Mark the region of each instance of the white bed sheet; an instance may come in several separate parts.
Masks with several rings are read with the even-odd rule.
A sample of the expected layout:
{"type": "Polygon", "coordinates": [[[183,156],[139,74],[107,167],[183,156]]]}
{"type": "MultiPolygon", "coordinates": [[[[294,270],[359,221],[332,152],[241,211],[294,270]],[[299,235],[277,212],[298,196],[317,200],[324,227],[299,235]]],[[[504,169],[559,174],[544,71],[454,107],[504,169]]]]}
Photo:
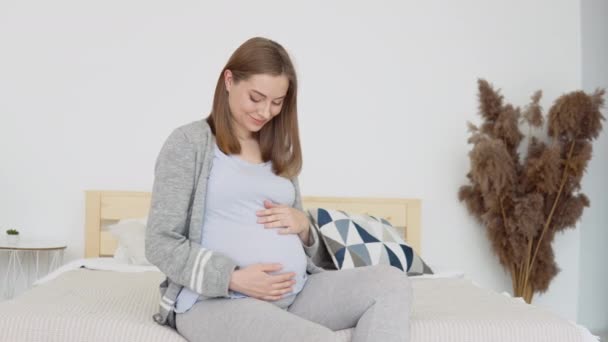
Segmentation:
{"type": "MultiPolygon", "coordinates": [[[[35,286],[44,283],[59,276],[62,273],[83,267],[88,269],[113,271],[122,272],[130,272],[161,271],[155,266],[144,266],[127,264],[110,257],[101,257],[97,258],[87,258],[77,259],[67,263],[58,268],[47,275],[39,279],[32,284],[35,286]]],[[[443,271],[433,274],[428,274],[416,276],[410,278],[421,279],[455,278],[464,278],[465,274],[461,271],[443,271]]]]}
{"type": "Polygon", "coordinates": [[[137,272],[154,271],[161,272],[156,266],[144,266],[128,264],[119,261],[111,257],[100,257],[98,258],[86,258],[76,259],[65,264],[59,267],[50,273],[34,282],[33,285],[34,286],[47,282],[68,271],[77,269],[82,267],[93,270],[102,270],[122,272],[137,272]]]}

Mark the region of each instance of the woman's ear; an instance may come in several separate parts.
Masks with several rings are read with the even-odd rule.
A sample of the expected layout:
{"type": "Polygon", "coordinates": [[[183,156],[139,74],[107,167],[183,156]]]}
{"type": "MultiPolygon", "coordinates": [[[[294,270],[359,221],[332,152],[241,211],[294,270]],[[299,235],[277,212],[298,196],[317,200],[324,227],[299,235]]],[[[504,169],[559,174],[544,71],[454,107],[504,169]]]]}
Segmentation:
{"type": "Polygon", "coordinates": [[[224,72],[224,79],[226,90],[229,92],[231,89],[233,81],[233,77],[232,72],[228,69],[227,68],[224,72]]]}

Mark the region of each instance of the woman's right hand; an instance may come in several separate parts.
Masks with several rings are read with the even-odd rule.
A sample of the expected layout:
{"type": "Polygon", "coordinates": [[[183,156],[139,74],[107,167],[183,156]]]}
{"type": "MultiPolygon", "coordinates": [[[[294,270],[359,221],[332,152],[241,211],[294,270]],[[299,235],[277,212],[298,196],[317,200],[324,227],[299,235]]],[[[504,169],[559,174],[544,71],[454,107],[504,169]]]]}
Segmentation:
{"type": "Polygon", "coordinates": [[[283,267],[279,264],[253,264],[246,267],[233,271],[229,287],[231,290],[240,292],[251,297],[269,301],[273,301],[281,299],[283,295],[292,291],[295,280],[291,279],[295,276],[295,272],[284,273],[276,275],[266,273],[278,271],[283,267]]]}

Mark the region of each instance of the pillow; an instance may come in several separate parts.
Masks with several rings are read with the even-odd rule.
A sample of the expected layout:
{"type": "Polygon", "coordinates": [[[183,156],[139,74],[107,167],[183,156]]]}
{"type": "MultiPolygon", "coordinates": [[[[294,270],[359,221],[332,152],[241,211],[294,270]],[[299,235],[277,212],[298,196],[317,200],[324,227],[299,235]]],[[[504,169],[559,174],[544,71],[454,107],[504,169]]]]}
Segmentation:
{"type": "Polygon", "coordinates": [[[115,260],[121,263],[127,264],[130,263],[129,257],[126,249],[123,245],[119,243],[114,253],[113,258],[115,260]]]}
{"type": "Polygon", "coordinates": [[[325,245],[337,269],[346,269],[381,264],[389,264],[405,272],[410,276],[426,274],[434,274],[430,268],[402,238],[392,225],[384,219],[379,219],[373,216],[362,214],[350,214],[343,211],[320,208],[310,208],[307,212],[325,245]]]}
{"type": "Polygon", "coordinates": [[[128,219],[120,220],[118,223],[107,226],[110,233],[118,239],[118,245],[114,255],[114,259],[134,265],[142,265],[146,266],[153,265],[145,258],[145,231],[147,222],[147,218],[141,218],[137,219],[128,219]]]}

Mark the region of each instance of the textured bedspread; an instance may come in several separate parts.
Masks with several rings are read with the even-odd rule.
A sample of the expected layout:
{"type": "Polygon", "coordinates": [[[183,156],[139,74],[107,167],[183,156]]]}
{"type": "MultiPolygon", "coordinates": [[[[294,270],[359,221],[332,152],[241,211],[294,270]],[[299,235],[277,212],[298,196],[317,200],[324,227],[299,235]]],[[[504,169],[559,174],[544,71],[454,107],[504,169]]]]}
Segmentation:
{"type": "Polygon", "coordinates": [[[182,342],[187,341],[169,327],[160,326],[152,320],[152,315],[157,311],[159,298],[158,285],[165,275],[159,272],[130,273],[83,269],[79,269],[62,273],[59,277],[33,288],[10,301],[0,303],[0,341],[43,341],[47,342],[86,341],[94,342],[125,341],[151,341],[182,342]]]}
{"type": "MultiPolygon", "coordinates": [[[[156,312],[159,299],[158,285],[165,277],[159,272],[126,273],[84,269],[66,271],[54,279],[35,287],[12,300],[0,303],[0,341],[42,341],[49,342],[82,341],[181,341],[186,341],[171,328],[159,325],[152,320],[152,315],[156,312]]],[[[564,342],[569,341],[596,341],[586,330],[543,310],[506,296],[474,286],[468,279],[412,279],[414,288],[414,312],[411,323],[412,342],[488,341],[536,341],[564,342]]],[[[337,342],[350,342],[352,328],[335,333],[337,342]]]]}
{"type": "Polygon", "coordinates": [[[444,342],[466,341],[471,342],[481,341],[506,342],[538,342],[549,341],[553,342],[598,341],[586,329],[559,317],[551,312],[529,305],[522,300],[502,295],[490,290],[477,287],[467,279],[413,279],[414,297],[414,312],[411,322],[411,341],[444,342]]]}

